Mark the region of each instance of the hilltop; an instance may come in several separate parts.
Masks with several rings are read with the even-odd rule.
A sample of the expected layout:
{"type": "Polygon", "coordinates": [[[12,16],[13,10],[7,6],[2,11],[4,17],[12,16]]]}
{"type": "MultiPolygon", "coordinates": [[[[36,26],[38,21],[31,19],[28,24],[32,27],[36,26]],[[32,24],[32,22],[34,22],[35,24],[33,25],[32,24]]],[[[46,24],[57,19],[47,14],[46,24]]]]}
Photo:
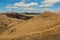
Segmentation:
{"type": "Polygon", "coordinates": [[[1,18],[0,22],[1,24],[0,25],[2,26],[2,22],[4,24],[2,28],[1,26],[0,29],[2,32],[1,32],[0,36],[1,40],[60,40],[59,37],[60,39],[60,14],[52,12],[44,12],[44,13],[33,16],[29,16],[17,13],[4,13],[0,14],[0,20],[1,18]],[[4,30],[2,30],[2,29],[3,29],[4,30]]]}

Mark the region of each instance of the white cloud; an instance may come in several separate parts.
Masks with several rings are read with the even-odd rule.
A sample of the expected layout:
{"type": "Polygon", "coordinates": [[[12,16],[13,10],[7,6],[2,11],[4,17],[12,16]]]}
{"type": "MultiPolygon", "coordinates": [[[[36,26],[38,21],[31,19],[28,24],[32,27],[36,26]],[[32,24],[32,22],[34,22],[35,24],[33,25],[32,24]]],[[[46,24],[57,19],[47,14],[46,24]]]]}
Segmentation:
{"type": "Polygon", "coordinates": [[[60,2],[60,0],[44,0],[43,2],[42,0],[40,7],[50,7],[54,5],[55,3],[60,2]]]}
{"type": "Polygon", "coordinates": [[[13,6],[7,6],[4,8],[17,8],[19,7],[13,6]]]}
{"type": "Polygon", "coordinates": [[[60,0],[46,0],[42,1],[40,6],[39,7],[43,9],[41,10],[42,12],[47,11],[56,12],[58,10],[56,9],[54,10],[50,8],[54,5],[54,4],[60,2],[60,0]]]}
{"type": "Polygon", "coordinates": [[[18,3],[14,4],[14,6],[23,7],[22,9],[24,9],[22,11],[28,12],[32,12],[37,11],[33,8],[31,7],[33,6],[37,6],[39,4],[35,2],[28,3],[30,4],[26,4],[23,2],[18,3]]]}
{"type": "Polygon", "coordinates": [[[38,4],[39,3],[31,2],[31,3],[27,5],[29,6],[37,6],[38,4]]]}
{"type": "Polygon", "coordinates": [[[28,7],[30,8],[22,8],[22,11],[25,12],[31,12],[29,13],[34,12],[34,13],[41,12],[37,9],[33,8],[28,7]]]}
{"type": "Polygon", "coordinates": [[[21,12],[36,12],[37,10],[35,8],[33,8],[33,6],[38,6],[38,3],[35,2],[32,2],[28,4],[25,4],[24,2],[19,2],[12,5],[7,5],[5,8],[7,8],[9,11],[10,9],[14,8],[14,9],[19,9],[17,10],[18,11],[20,10],[21,12]],[[21,11],[21,9],[23,10],[21,11]],[[20,9],[20,8],[22,8],[20,9]]]}
{"type": "MultiPolygon", "coordinates": [[[[13,8],[20,12],[38,12],[51,11],[57,11],[49,8],[55,4],[55,3],[60,2],[60,0],[46,0],[42,1],[40,6],[37,8],[33,8],[33,6],[38,6],[38,3],[37,2],[33,2],[26,4],[25,1],[27,0],[22,0],[22,2],[14,3],[13,5],[9,5],[4,8],[9,8],[7,9],[12,10],[12,8],[13,8]],[[21,9],[20,10],[20,8],[21,8],[21,9]]],[[[13,11],[15,11],[14,9],[13,11]]]]}
{"type": "Polygon", "coordinates": [[[15,3],[14,6],[23,7],[25,7],[36,6],[38,5],[38,3],[32,2],[28,4],[26,4],[23,2],[18,2],[20,3],[15,3]]]}
{"type": "Polygon", "coordinates": [[[37,6],[39,4],[35,2],[28,3],[30,4],[26,4],[23,2],[17,2],[19,3],[14,3],[16,4],[6,6],[5,8],[13,8],[24,7],[28,7],[37,6]]]}

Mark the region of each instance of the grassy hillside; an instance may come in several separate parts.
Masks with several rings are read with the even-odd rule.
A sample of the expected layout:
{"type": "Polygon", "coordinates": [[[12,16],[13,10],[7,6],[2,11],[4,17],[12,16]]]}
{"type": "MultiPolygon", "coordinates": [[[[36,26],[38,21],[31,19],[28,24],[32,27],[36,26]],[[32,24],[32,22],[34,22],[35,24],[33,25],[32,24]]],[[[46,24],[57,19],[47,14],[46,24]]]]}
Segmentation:
{"type": "MultiPolygon", "coordinates": [[[[19,15],[19,19],[16,19],[16,17],[12,18],[9,16],[8,16],[4,19],[7,20],[6,18],[9,17],[7,18],[12,20],[13,18],[13,22],[10,23],[9,21],[10,24],[7,25],[3,24],[6,26],[4,27],[2,26],[4,30],[5,30],[7,31],[3,31],[5,32],[1,34],[0,37],[1,40],[60,40],[60,14],[51,12],[45,12],[41,14],[40,14],[36,16],[35,14],[35,16],[31,18],[30,16],[23,15],[23,17],[21,15],[19,15]],[[25,20],[21,19],[21,16],[22,18],[26,18],[30,20],[28,20],[23,19],[25,20]],[[30,17],[31,19],[29,19],[30,17]],[[14,21],[15,20],[17,21],[14,21]]],[[[5,21],[4,21],[3,23],[8,23],[5,21]]],[[[9,13],[9,15],[10,15],[10,14],[9,13]]],[[[5,14],[5,16],[6,16],[6,15],[5,14]]],[[[16,15],[15,14],[15,16],[16,16],[16,15]]],[[[1,22],[2,22],[2,21],[1,20],[1,22]]]]}

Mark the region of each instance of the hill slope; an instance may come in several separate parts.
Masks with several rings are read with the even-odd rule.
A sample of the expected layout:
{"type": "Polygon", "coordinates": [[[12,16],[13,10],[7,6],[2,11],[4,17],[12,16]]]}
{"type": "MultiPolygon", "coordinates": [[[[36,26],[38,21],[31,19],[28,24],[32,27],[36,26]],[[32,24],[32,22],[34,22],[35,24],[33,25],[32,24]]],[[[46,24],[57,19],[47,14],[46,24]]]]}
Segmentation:
{"type": "MultiPolygon", "coordinates": [[[[35,17],[30,19],[26,21],[27,20],[24,21],[24,20],[18,19],[17,22],[19,20],[19,22],[18,24],[16,24],[14,23],[18,23],[16,22],[14,22],[10,24],[9,25],[15,24],[16,25],[11,27],[12,26],[8,26],[9,28],[9,29],[5,31],[2,35],[0,35],[1,40],[60,40],[60,14],[58,14],[50,12],[46,12],[41,14],[40,14],[36,16],[35,17]],[[22,21],[23,21],[22,24],[21,22],[20,24],[20,20],[22,21]]],[[[20,16],[20,15],[19,14],[19,16],[20,16]]],[[[24,15],[24,17],[25,17],[25,16],[24,15]]]]}

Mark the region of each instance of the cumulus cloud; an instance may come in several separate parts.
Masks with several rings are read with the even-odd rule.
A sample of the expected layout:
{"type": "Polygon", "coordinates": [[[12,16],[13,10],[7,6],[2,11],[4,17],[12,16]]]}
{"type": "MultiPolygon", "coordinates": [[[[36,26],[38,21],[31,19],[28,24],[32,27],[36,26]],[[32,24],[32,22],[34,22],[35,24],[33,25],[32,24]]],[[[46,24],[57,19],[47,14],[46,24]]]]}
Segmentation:
{"type": "MultiPolygon", "coordinates": [[[[56,10],[50,9],[51,6],[53,6],[55,3],[60,2],[60,0],[45,0],[41,2],[41,5],[39,6],[39,3],[36,2],[31,2],[27,4],[25,3],[26,0],[22,0],[21,2],[15,3],[11,5],[8,5],[5,8],[8,8],[9,10],[12,10],[14,8],[14,10],[12,11],[16,10],[20,12],[44,12],[44,11],[55,11],[56,10]],[[35,8],[33,8],[34,6],[35,8]],[[36,7],[37,6],[37,7],[36,7]],[[38,7],[38,8],[37,7],[38,7]],[[21,9],[20,9],[21,8],[21,9]],[[18,10],[17,10],[18,9],[18,10]]],[[[59,10],[59,9],[58,10],[59,10]]]]}
{"type": "Polygon", "coordinates": [[[33,6],[38,6],[38,3],[34,2],[33,2],[26,4],[23,2],[17,2],[19,3],[15,3],[12,5],[8,5],[4,8],[10,9],[9,10],[14,8],[15,9],[19,9],[16,11],[23,9],[21,10],[24,12],[34,12],[38,11],[34,9],[33,6]],[[21,8],[21,9],[20,9],[20,8],[21,8]]]}
{"type": "Polygon", "coordinates": [[[55,3],[60,2],[60,0],[44,0],[43,2],[42,0],[40,7],[50,7],[54,5],[55,3]]]}
{"type": "Polygon", "coordinates": [[[18,2],[20,3],[15,3],[14,6],[23,7],[25,7],[36,6],[38,5],[38,3],[32,2],[28,4],[26,4],[23,2],[18,2]]]}
{"type": "Polygon", "coordinates": [[[44,0],[40,3],[42,4],[38,7],[42,8],[42,12],[46,11],[50,11],[53,12],[58,10],[56,9],[54,10],[50,8],[54,5],[54,4],[60,2],[60,0],[44,0]]]}
{"type": "Polygon", "coordinates": [[[13,8],[24,7],[28,7],[37,6],[39,4],[35,2],[28,3],[30,4],[26,4],[23,2],[19,2],[14,4],[12,5],[13,6],[9,5],[4,8],[13,8]]]}

